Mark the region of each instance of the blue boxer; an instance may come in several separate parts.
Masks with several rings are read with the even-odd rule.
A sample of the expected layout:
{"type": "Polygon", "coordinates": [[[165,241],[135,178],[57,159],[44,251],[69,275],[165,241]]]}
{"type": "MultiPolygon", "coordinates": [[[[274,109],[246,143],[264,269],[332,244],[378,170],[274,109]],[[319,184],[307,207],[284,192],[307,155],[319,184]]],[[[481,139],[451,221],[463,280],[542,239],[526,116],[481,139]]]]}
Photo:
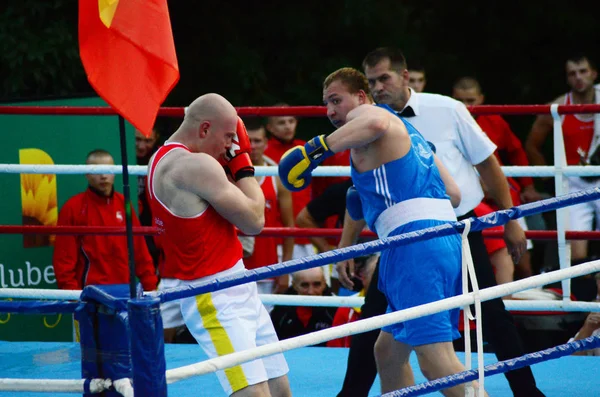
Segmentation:
{"type": "MultiPolygon", "coordinates": [[[[352,178],[363,204],[363,216],[370,228],[383,238],[443,224],[449,221],[456,221],[456,217],[444,184],[434,161],[432,149],[428,143],[411,124],[403,119],[411,139],[411,148],[405,156],[367,172],[360,172],[351,167],[352,178]]],[[[380,262],[378,287],[385,294],[388,301],[388,312],[400,310],[458,295],[461,291],[461,238],[457,234],[412,243],[383,251],[380,262]]],[[[459,337],[458,328],[458,309],[456,309],[384,327],[384,331],[391,333],[397,341],[413,346],[441,342],[449,342],[459,337]]]]}

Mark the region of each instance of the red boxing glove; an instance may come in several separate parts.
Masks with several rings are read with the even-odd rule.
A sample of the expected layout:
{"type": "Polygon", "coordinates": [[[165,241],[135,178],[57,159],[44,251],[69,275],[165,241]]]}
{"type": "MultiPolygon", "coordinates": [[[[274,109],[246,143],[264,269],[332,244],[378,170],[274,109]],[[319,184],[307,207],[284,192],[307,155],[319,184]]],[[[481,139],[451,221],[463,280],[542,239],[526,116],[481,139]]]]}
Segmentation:
{"type": "Polygon", "coordinates": [[[236,135],[233,139],[231,147],[227,150],[224,156],[226,163],[224,167],[227,173],[236,181],[246,177],[253,177],[255,174],[255,170],[249,155],[251,148],[250,142],[245,125],[242,120],[238,116],[236,135]]]}

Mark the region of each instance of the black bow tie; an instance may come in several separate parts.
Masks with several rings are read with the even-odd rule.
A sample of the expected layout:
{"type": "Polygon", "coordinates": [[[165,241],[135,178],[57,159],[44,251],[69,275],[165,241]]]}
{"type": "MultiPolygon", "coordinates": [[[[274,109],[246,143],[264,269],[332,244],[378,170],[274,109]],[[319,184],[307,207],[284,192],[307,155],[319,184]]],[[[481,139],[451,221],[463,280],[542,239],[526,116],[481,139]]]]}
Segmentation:
{"type": "Polygon", "coordinates": [[[415,113],[412,107],[408,106],[407,105],[399,114],[399,116],[406,118],[413,117],[415,116],[415,113]]]}

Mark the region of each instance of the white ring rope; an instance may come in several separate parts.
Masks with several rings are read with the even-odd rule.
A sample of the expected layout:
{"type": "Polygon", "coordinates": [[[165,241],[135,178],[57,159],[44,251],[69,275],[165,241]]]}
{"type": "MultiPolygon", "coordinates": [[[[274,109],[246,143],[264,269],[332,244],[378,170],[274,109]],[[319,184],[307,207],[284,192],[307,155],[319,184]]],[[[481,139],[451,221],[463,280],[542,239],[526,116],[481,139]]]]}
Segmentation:
{"type": "MultiPolygon", "coordinates": [[[[309,334],[218,357],[201,362],[166,371],[167,383],[172,383],[195,376],[214,372],[260,358],[302,347],[318,344],[326,341],[372,330],[388,325],[413,319],[475,303],[473,292],[435,302],[342,325],[326,329],[309,334]]],[[[479,291],[479,297],[482,302],[525,290],[542,286],[551,283],[600,271],[600,259],[576,266],[534,276],[521,280],[484,289],[479,291]]]]}
{"type": "MultiPolygon", "coordinates": [[[[0,164],[0,173],[13,174],[70,174],[74,175],[91,174],[122,174],[122,165],[45,165],[23,164],[0,164]]],[[[506,176],[513,177],[554,177],[557,171],[555,166],[502,166],[501,168],[506,176]]],[[[566,176],[600,176],[600,166],[567,166],[562,169],[562,174],[566,176]]],[[[313,172],[312,176],[350,176],[350,168],[347,166],[319,166],[313,172]]],[[[277,167],[271,166],[256,166],[256,176],[278,176],[278,171],[277,167]]],[[[129,165],[128,170],[129,174],[141,176],[147,174],[147,166],[129,165]]]]}
{"type": "MultiPolygon", "coordinates": [[[[470,306],[463,306],[464,313],[463,317],[465,346],[465,364],[466,370],[472,370],[471,344],[469,328],[469,320],[476,320],[476,337],[479,379],[479,385],[478,396],[484,396],[484,374],[483,347],[481,308],[481,301],[479,295],[479,288],[476,276],[468,237],[471,227],[471,220],[467,218],[464,222],[464,229],[461,236],[462,260],[462,283],[463,295],[468,293],[468,279],[470,279],[472,287],[475,304],[475,317],[472,316],[470,306]]],[[[474,390],[470,382],[465,389],[466,397],[474,397],[474,390]]]]}
{"type": "MultiPolygon", "coordinates": [[[[558,104],[552,104],[550,109],[553,120],[553,139],[554,169],[555,195],[560,196],[569,192],[569,180],[565,176],[565,171],[567,167],[566,156],[564,146],[564,140],[562,126],[562,119],[558,112],[558,104]]],[[[570,208],[560,208],[556,210],[557,237],[559,266],[562,270],[571,266],[571,244],[566,242],[566,230],[569,223],[570,208]]],[[[563,297],[563,300],[570,300],[571,294],[571,287],[570,280],[563,280],[561,284],[563,297]]]]}
{"type": "MultiPolygon", "coordinates": [[[[87,381],[83,379],[23,379],[0,378],[0,391],[37,392],[57,392],[78,393],[80,394],[85,393],[84,383],[87,381]]],[[[90,393],[100,393],[109,389],[113,383],[108,379],[92,379],[90,383],[90,393]]]]}
{"type": "MultiPolygon", "coordinates": [[[[361,307],[364,303],[364,297],[350,296],[313,296],[270,294],[258,294],[262,302],[266,305],[297,306],[328,307],[361,307]]],[[[508,310],[519,311],[596,312],[600,312],[600,302],[579,302],[555,300],[518,300],[505,300],[504,303],[508,310]]],[[[0,298],[51,300],[79,300],[82,290],[76,290],[26,289],[8,288],[0,289],[0,298]]]]}

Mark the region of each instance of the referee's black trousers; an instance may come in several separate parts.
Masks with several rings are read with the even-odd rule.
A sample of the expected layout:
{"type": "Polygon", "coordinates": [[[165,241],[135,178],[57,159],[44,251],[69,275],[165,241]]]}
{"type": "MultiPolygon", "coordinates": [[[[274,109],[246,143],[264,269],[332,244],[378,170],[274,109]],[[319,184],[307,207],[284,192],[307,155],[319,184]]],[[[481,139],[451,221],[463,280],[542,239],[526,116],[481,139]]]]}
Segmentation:
{"type": "MultiPolygon", "coordinates": [[[[379,334],[379,329],[365,333],[357,334],[352,337],[344,383],[338,397],[367,397],[377,374],[373,351],[375,342],[379,334]]],[[[482,303],[482,317],[484,338],[492,347],[499,361],[517,357],[526,354],[512,316],[506,309],[501,299],[495,299],[482,303]]],[[[496,286],[495,276],[483,240],[481,232],[472,232],[468,236],[477,279],[480,289],[496,286]]],[[[530,366],[505,373],[507,379],[515,397],[543,396],[542,392],[538,390],[530,366]]],[[[377,288],[379,266],[377,266],[365,298],[365,302],[361,311],[361,319],[384,314],[387,307],[386,297],[377,288]]],[[[458,219],[460,220],[475,216],[472,211],[458,219]]]]}

